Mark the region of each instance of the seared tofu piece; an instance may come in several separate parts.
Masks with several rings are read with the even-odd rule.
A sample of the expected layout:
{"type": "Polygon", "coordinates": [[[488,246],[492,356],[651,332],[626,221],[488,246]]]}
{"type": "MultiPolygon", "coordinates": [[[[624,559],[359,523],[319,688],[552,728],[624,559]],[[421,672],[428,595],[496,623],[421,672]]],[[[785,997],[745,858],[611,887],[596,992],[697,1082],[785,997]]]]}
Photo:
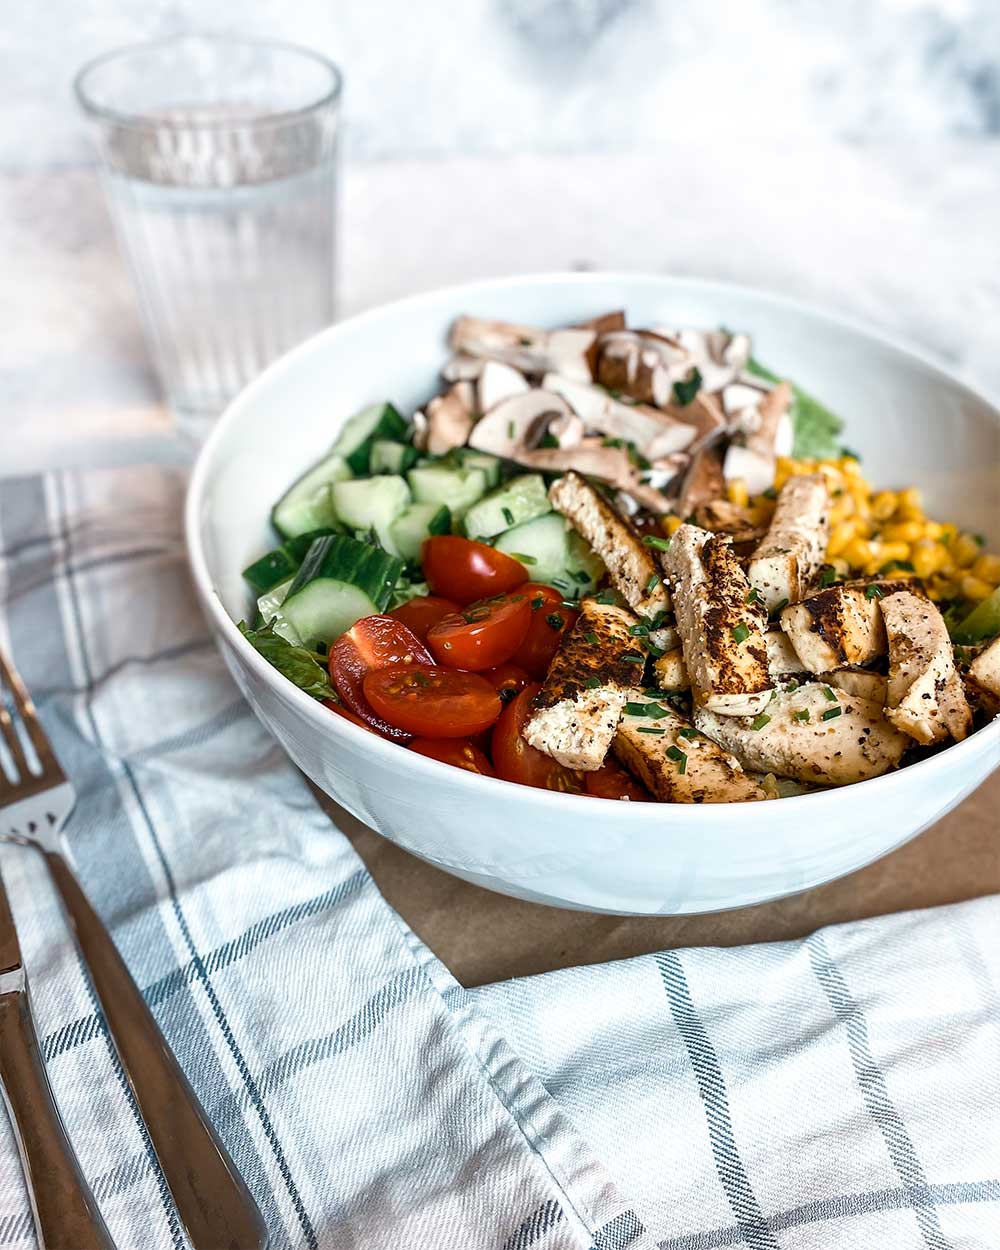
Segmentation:
{"type": "Polygon", "coordinates": [[[612,604],[602,604],[593,599],[583,600],[579,618],[558,649],[542,687],[533,700],[533,710],[521,733],[527,742],[569,768],[586,771],[599,769],[610,747],[626,700],[626,691],[635,684],[645,658],[629,628],[637,622],[630,613],[612,604]]]}
{"type": "Polygon", "coordinates": [[[641,615],[652,616],[669,608],[670,601],[651,549],[643,544],[641,537],[629,521],[624,518],[578,473],[570,471],[553,483],[548,494],[553,507],[565,516],[604,562],[612,582],[635,611],[641,615]]]}
{"type": "MultiPolygon", "coordinates": [[[[802,665],[788,638],[781,629],[769,629],[764,635],[768,670],[772,679],[803,673],[802,665]]],[[[653,662],[659,688],[669,692],[679,692],[690,688],[690,682],[680,646],[674,646],[653,662]]]]}
{"type": "Polygon", "coordinates": [[[830,685],[812,682],[792,689],[781,689],[757,718],[720,716],[703,709],[696,711],[693,723],[735,756],[747,771],[771,773],[804,782],[825,785],[844,785],[878,776],[898,765],[911,741],[884,718],[881,705],[841,692],[830,685]]]}
{"type": "Polygon", "coordinates": [[[783,603],[796,603],[808,592],[823,561],[829,533],[829,494],[825,479],[821,474],[792,476],[781,489],[769,530],[749,562],[748,576],[751,583],[763,597],[769,613],[783,603]]]}
{"type": "Polygon", "coordinates": [[[782,627],[788,635],[804,669],[815,674],[827,673],[839,667],[865,665],[887,652],[885,625],[879,606],[880,599],[902,590],[912,590],[912,583],[871,580],[841,583],[808,596],[800,602],[791,604],[782,611],[780,619],[782,627]]]}
{"type": "Polygon", "coordinates": [[[995,698],[1000,700],[1000,635],[991,641],[974,659],[969,668],[969,677],[976,688],[995,698]]]}
{"type": "Polygon", "coordinates": [[[716,803],[763,800],[767,795],[755,780],[747,776],[736,759],[707,737],[694,730],[688,720],[646,695],[641,688],[627,691],[626,709],[614,739],[614,753],[620,762],[661,801],[679,803],[716,803]]]}
{"type": "Polygon", "coordinates": [[[667,692],[680,692],[689,689],[690,682],[681,647],[677,646],[667,651],[655,660],[653,666],[658,687],[667,692]]]}
{"type": "Polygon", "coordinates": [[[838,668],[826,675],[829,683],[849,695],[853,695],[877,704],[884,708],[887,698],[887,679],[883,674],[863,669],[849,668],[838,668]]]}
{"type": "Polygon", "coordinates": [[[689,675],[696,705],[727,716],[754,715],[765,706],[771,689],[764,638],[765,619],[759,605],[748,602],[751,587],[726,539],[685,523],[675,533],[662,560],[672,588],[677,627],[681,637],[684,662],[689,675]]]}
{"type": "Polygon", "coordinates": [[[957,740],[965,738],[971,729],[972,715],[961,679],[955,667],[953,647],[944,620],[935,604],[908,591],[902,591],[880,599],[879,604],[888,637],[889,671],[886,715],[896,727],[924,745],[942,741],[950,735],[957,740]]]}

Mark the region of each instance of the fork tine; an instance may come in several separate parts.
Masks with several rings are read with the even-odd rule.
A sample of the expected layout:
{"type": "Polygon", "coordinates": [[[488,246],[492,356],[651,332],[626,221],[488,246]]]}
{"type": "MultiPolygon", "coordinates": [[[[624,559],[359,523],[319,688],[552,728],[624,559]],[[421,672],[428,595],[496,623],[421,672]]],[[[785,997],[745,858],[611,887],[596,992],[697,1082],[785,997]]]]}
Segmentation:
{"type": "MultiPolygon", "coordinates": [[[[38,718],[37,711],[29,693],[14,665],[0,649],[0,696],[5,686],[11,690],[15,706],[42,766],[42,775],[48,780],[64,780],[64,775],[38,718]]],[[[0,729],[20,771],[22,781],[32,776],[15,727],[0,698],[0,729]]]]}

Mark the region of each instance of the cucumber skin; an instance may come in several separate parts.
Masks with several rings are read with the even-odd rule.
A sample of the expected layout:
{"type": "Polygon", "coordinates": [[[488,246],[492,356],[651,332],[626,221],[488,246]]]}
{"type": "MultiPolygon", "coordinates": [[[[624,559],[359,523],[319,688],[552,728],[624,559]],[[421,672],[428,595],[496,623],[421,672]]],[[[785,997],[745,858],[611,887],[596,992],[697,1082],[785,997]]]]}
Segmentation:
{"type": "Polygon", "coordinates": [[[371,447],[376,440],[398,441],[407,435],[408,429],[406,421],[391,403],[386,402],[380,405],[373,405],[348,419],[332,449],[336,453],[342,454],[353,474],[363,476],[369,472],[371,447]],[[367,434],[347,452],[341,450],[357,427],[356,422],[374,411],[378,411],[367,434]]]}
{"type": "Polygon", "coordinates": [[[294,577],[314,538],[327,536],[339,532],[330,527],[322,527],[292,538],[247,566],[242,575],[258,596],[265,594],[287,578],[294,577]]]}
{"type": "Polygon", "coordinates": [[[414,465],[418,457],[418,451],[411,445],[382,439],[378,439],[373,442],[370,453],[370,471],[372,475],[388,474],[401,475],[414,465]]]}
{"type": "Polygon", "coordinates": [[[403,561],[379,548],[344,535],[332,535],[314,541],[300,567],[286,597],[286,604],[310,582],[320,579],[344,582],[357,586],[373,601],[377,611],[382,611],[388,603],[403,568],[403,561]]]}

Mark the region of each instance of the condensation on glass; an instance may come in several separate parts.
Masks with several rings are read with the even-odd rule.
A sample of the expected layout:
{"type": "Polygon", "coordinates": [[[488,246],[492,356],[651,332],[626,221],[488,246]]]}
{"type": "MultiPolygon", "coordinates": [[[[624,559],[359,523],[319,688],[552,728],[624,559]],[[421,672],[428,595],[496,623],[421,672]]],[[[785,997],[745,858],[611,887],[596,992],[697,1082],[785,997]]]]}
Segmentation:
{"type": "Polygon", "coordinates": [[[334,314],[336,140],[341,81],[337,68],[317,54],[290,45],[201,36],[179,38],[115,51],[83,67],[76,80],[76,92],[97,133],[110,208],[121,247],[131,271],[148,343],[168,401],[183,419],[203,425],[270,361],[330,322],[334,314]]]}

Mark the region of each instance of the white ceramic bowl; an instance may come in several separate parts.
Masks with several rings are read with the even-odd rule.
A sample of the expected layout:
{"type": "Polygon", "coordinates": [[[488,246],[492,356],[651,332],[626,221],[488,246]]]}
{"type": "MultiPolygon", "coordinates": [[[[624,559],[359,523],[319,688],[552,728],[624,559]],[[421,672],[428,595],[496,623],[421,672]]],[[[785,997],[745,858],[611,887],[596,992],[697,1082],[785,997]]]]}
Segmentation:
{"type": "Polygon", "coordinates": [[[997,500],[1000,465],[1000,415],[996,408],[918,356],[842,320],[748,289],[696,281],[625,275],[557,275],[488,282],[416,296],[353,318],[316,336],[272,366],[232,404],[208,440],[194,470],[187,503],[187,540],[197,590],[228,666],[253,708],[304,772],[340,804],[400,846],[460,877],[525,899],[597,911],[669,914],[698,912],[751,904],[807,888],[859,868],[914,836],[963,798],[1000,762],[1000,723],[995,722],[958,745],[897,773],[845,788],[776,802],[701,807],[619,803],[547,792],[479,777],[406,751],[338,718],[288,683],[244,642],[233,623],[250,610],[240,570],[273,543],[268,509],[289,483],[329,446],[344,419],[370,402],[390,398],[406,413],[423,403],[435,387],[450,322],[459,312],[554,327],[623,306],[631,324],[725,325],[751,332],[759,359],[796,380],[846,418],[845,441],[863,455],[865,471],[874,483],[921,486],[931,514],[988,535],[995,550],[1000,540],[997,500]]]}

